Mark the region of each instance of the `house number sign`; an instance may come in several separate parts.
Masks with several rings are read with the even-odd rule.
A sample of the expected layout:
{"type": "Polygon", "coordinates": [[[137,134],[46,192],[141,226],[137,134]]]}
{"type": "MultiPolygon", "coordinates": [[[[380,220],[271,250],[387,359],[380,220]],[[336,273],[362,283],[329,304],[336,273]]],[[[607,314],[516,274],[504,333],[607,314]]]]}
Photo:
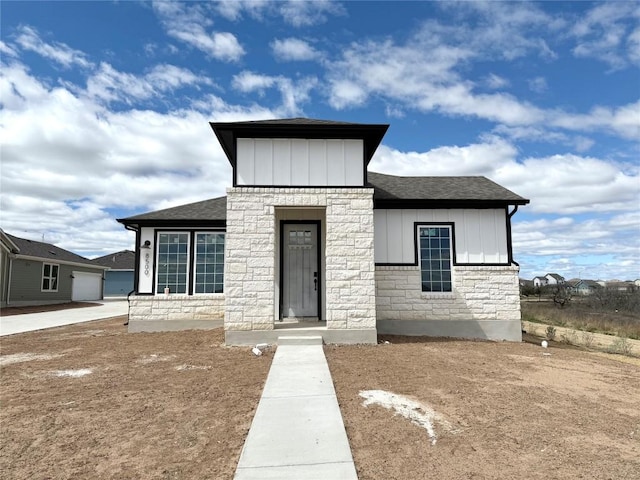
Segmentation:
{"type": "Polygon", "coordinates": [[[151,253],[147,252],[145,254],[145,259],[144,270],[145,276],[149,276],[150,262],[150,254],[151,253]]]}

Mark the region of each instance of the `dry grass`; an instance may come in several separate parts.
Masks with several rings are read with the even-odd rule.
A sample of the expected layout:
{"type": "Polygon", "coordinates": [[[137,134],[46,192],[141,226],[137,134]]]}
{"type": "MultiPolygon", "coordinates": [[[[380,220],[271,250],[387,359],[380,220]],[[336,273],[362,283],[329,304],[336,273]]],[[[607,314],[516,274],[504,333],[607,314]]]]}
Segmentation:
{"type": "Polygon", "coordinates": [[[571,328],[582,331],[609,334],[627,338],[640,339],[640,318],[637,314],[624,312],[598,310],[594,310],[578,300],[563,308],[559,308],[550,301],[524,300],[521,305],[522,311],[522,319],[530,322],[541,323],[571,328]]]}

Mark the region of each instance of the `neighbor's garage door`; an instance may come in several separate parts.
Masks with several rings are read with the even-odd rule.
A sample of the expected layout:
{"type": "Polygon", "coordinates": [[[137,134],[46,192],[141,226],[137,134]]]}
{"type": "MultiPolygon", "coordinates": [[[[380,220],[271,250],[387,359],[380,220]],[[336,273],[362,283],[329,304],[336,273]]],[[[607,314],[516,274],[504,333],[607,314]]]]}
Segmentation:
{"type": "Polygon", "coordinates": [[[102,275],[98,274],[75,271],[73,273],[72,290],[72,301],[79,301],[102,300],[102,275]]]}

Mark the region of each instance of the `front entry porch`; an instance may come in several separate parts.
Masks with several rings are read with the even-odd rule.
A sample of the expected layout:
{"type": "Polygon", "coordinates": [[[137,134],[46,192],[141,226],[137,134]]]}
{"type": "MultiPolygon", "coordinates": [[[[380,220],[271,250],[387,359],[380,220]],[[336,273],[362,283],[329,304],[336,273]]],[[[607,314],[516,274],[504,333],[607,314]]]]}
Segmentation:
{"type": "Polygon", "coordinates": [[[321,336],[325,343],[377,343],[374,272],[372,188],[271,188],[233,187],[227,191],[227,229],[225,245],[225,342],[230,345],[248,345],[260,343],[274,343],[289,330],[297,335],[321,336]]]}

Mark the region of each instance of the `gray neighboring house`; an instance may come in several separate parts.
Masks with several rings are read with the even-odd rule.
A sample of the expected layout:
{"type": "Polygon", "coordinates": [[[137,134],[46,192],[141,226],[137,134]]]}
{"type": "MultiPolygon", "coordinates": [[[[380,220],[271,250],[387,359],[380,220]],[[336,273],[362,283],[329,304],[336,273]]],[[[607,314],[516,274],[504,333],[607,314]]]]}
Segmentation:
{"type": "Polygon", "coordinates": [[[104,297],[116,297],[126,296],[134,290],[135,252],[130,250],[124,250],[96,258],[92,260],[93,263],[110,268],[105,272],[104,297]]]}
{"type": "Polygon", "coordinates": [[[136,233],[136,270],[128,324],[130,332],[214,327],[223,318],[226,344],[246,345],[262,342],[275,343],[280,335],[319,335],[328,343],[377,343],[377,333],[441,336],[521,341],[518,265],[512,257],[511,218],[528,200],[483,177],[400,177],[367,171],[369,163],[389,125],[358,124],[296,118],[292,119],[210,124],[232,167],[232,184],[226,196],[117,220],[136,233]]]}
{"type": "Polygon", "coordinates": [[[103,285],[104,271],[108,268],[93,264],[91,260],[51,244],[25,239],[8,234],[0,229],[0,261],[1,283],[0,287],[2,307],[21,306],[29,306],[66,303],[73,301],[86,301],[101,300],[103,296],[103,285]]]}

